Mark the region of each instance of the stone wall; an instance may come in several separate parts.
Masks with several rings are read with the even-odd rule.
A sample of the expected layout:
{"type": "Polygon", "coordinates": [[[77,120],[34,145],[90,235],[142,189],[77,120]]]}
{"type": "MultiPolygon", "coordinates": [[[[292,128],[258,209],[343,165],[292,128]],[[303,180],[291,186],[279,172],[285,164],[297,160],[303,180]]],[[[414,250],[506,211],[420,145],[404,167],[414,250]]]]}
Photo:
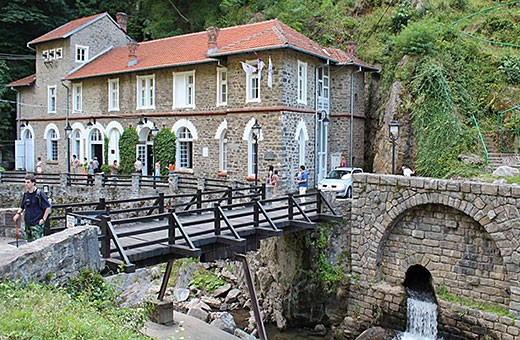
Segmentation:
{"type": "Polygon", "coordinates": [[[99,250],[99,243],[97,237],[98,227],[78,227],[66,230],[21,246],[17,248],[13,246],[1,246],[0,251],[0,279],[5,280],[17,280],[27,283],[33,281],[63,283],[69,278],[77,275],[81,269],[88,267],[95,271],[101,270],[101,264],[99,250]]]}
{"type": "MultiPolygon", "coordinates": [[[[519,224],[520,188],[516,186],[422,178],[368,174],[354,175],[354,196],[352,210],[352,276],[358,278],[355,285],[351,285],[349,309],[348,313],[353,318],[373,324],[374,320],[389,326],[400,324],[404,330],[404,324],[397,321],[405,318],[406,294],[402,285],[408,268],[417,264],[426,268],[433,276],[433,287],[438,295],[441,286],[449,293],[459,297],[504,308],[514,315],[520,315],[519,276],[520,248],[517,239],[517,228],[519,224]]],[[[484,313],[441,300],[440,309],[440,330],[445,339],[466,339],[491,334],[497,339],[512,339],[519,330],[516,326],[492,313],[484,313]],[[462,308],[464,313],[452,312],[462,308]]]]}

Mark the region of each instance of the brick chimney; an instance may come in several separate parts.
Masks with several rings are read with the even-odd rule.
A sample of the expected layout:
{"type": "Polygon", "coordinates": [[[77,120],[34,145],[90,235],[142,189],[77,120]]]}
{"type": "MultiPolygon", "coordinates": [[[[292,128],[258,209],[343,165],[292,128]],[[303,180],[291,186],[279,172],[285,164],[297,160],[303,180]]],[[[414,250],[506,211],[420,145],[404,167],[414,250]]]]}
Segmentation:
{"type": "Polygon", "coordinates": [[[219,30],[216,26],[212,26],[207,28],[208,40],[208,49],[207,53],[210,54],[217,50],[217,39],[219,31],[219,30]]]}
{"type": "Polygon", "coordinates": [[[135,40],[131,40],[128,44],[128,67],[133,66],[137,64],[137,50],[139,45],[135,40]]]}
{"type": "Polygon", "coordinates": [[[122,12],[118,12],[117,14],[116,12],[116,20],[121,29],[126,33],[127,31],[127,24],[128,16],[126,13],[122,12]]]}
{"type": "Polygon", "coordinates": [[[347,54],[351,57],[355,57],[356,56],[356,52],[357,44],[355,41],[348,41],[346,44],[346,50],[347,54]]]}

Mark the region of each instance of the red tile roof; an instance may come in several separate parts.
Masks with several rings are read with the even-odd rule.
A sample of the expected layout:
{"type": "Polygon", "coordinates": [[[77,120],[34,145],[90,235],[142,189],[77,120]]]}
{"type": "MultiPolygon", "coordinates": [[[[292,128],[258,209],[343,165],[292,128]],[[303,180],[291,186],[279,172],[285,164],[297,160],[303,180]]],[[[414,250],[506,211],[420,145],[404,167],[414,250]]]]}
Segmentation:
{"type": "Polygon", "coordinates": [[[337,48],[327,48],[327,51],[331,54],[331,58],[336,60],[339,65],[349,65],[360,66],[369,70],[374,71],[380,71],[375,66],[367,63],[356,57],[349,54],[345,51],[337,48]]]}
{"type": "Polygon", "coordinates": [[[31,74],[33,75],[30,75],[21,79],[14,81],[6,85],[6,86],[11,87],[30,86],[34,84],[36,80],[36,74],[31,74]]]}
{"type": "Polygon", "coordinates": [[[215,61],[214,57],[247,52],[257,52],[279,48],[291,48],[326,59],[331,59],[333,63],[339,61],[327,49],[276,19],[268,21],[220,29],[217,40],[217,49],[208,56],[208,38],[207,31],[172,37],[140,43],[137,52],[137,64],[128,67],[128,47],[124,46],[113,49],[98,57],[69,75],[66,79],[76,79],[128,72],[166,67],[209,62],[215,61]]]}
{"type": "Polygon", "coordinates": [[[39,43],[56,39],[65,38],[74,32],[100,19],[105,16],[109,16],[107,12],[102,13],[86,17],[71,21],[43,35],[29,42],[28,45],[39,43]]]}

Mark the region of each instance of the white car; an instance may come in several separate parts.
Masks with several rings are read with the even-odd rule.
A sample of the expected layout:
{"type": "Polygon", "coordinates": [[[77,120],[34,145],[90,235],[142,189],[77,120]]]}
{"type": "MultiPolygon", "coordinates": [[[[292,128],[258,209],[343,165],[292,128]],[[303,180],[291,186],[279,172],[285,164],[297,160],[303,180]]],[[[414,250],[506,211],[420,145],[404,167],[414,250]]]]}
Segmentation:
{"type": "Polygon", "coordinates": [[[335,169],[331,170],[327,176],[318,184],[318,189],[322,191],[331,191],[336,192],[337,197],[345,197],[352,198],[352,174],[358,173],[362,173],[364,171],[360,168],[342,167],[336,167],[335,169]]]}

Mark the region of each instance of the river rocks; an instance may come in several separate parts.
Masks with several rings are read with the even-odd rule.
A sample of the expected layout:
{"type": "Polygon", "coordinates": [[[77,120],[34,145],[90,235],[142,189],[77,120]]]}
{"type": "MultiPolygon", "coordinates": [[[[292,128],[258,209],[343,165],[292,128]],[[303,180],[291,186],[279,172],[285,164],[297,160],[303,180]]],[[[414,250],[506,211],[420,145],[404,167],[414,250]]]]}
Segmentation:
{"type": "Polygon", "coordinates": [[[222,304],[221,300],[213,297],[203,296],[201,297],[201,301],[208,305],[209,306],[213,309],[220,309],[222,304]]]}
{"type": "Polygon", "coordinates": [[[209,313],[205,311],[201,308],[197,307],[193,307],[188,310],[187,315],[195,317],[201,320],[206,322],[208,318],[209,314],[209,313]]]}
{"type": "Polygon", "coordinates": [[[396,336],[393,332],[386,330],[381,327],[375,327],[368,329],[359,335],[356,339],[357,340],[391,340],[396,336]]]}
{"type": "Polygon", "coordinates": [[[251,335],[244,331],[238,328],[236,328],[233,334],[237,337],[244,340],[257,340],[257,338],[255,336],[251,335]]]}
{"type": "Polygon", "coordinates": [[[493,172],[493,176],[497,177],[501,176],[510,177],[517,176],[520,172],[518,169],[512,167],[506,166],[500,166],[493,172]]]}
{"type": "Polygon", "coordinates": [[[229,303],[238,301],[238,298],[241,293],[241,292],[239,289],[235,288],[231,290],[230,290],[227,295],[224,302],[229,303]]]}
{"type": "Polygon", "coordinates": [[[223,313],[214,313],[213,317],[215,317],[215,319],[209,324],[216,327],[228,333],[233,334],[237,326],[233,317],[230,313],[226,312],[221,312],[223,313]]]}
{"type": "Polygon", "coordinates": [[[185,288],[180,288],[176,289],[174,294],[177,302],[182,302],[187,300],[190,294],[190,290],[189,290],[185,288]]]}
{"type": "Polygon", "coordinates": [[[218,288],[213,292],[212,296],[214,297],[218,297],[227,293],[231,288],[232,287],[231,284],[226,284],[218,288]]]}

